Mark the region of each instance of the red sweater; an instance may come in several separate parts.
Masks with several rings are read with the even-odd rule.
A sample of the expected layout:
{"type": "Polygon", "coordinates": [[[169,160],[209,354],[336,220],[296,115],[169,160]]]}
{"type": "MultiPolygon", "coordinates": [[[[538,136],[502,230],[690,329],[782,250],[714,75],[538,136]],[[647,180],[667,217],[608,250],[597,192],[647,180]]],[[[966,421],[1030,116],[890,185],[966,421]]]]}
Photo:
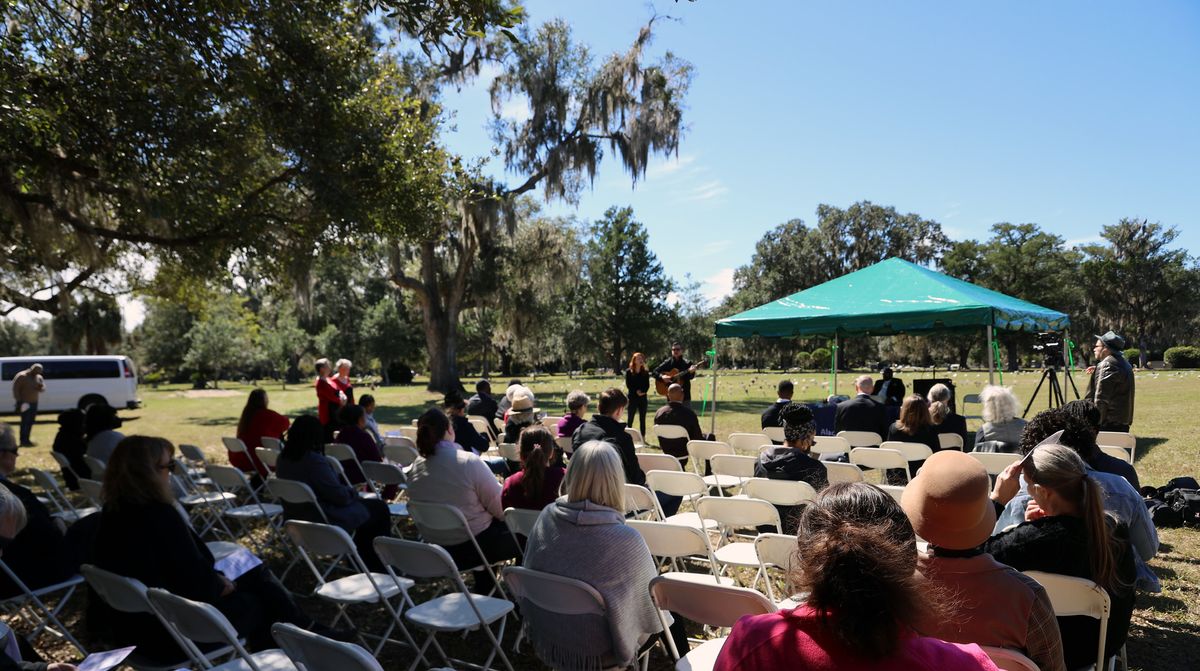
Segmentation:
{"type": "Polygon", "coordinates": [[[332,417],[331,406],[338,409],[341,405],[341,399],[338,388],[331,378],[323,377],[318,377],[315,383],[315,387],[318,401],[318,414],[319,420],[322,425],[327,425],[336,418],[332,417]]]}
{"type": "Polygon", "coordinates": [[[288,418],[269,409],[262,409],[255,413],[245,429],[237,431],[237,438],[241,440],[250,451],[250,455],[229,452],[229,461],[231,465],[245,472],[257,470],[260,475],[265,476],[269,473],[269,469],[262,463],[254,453],[255,447],[262,447],[262,437],[282,438],[290,425],[288,418]]]}

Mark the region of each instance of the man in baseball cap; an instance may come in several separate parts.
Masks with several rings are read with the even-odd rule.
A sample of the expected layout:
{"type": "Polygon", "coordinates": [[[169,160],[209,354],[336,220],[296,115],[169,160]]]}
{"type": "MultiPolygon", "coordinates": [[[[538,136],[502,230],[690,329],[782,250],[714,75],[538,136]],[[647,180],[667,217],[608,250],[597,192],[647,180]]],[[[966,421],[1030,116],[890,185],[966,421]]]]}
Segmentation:
{"type": "Polygon", "coordinates": [[[1124,357],[1125,338],[1110,330],[1104,334],[1096,336],[1093,352],[1097,364],[1088,370],[1091,374],[1085,397],[1094,402],[1100,412],[1099,431],[1129,432],[1133,417],[1134,407],[1134,375],[1131,364],[1124,357]]]}

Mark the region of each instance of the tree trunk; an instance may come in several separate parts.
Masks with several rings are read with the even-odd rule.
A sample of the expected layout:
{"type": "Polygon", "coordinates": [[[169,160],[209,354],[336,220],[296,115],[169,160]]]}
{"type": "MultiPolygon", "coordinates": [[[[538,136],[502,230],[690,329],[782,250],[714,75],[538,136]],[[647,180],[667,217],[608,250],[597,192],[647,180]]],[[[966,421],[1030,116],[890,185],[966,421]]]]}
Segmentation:
{"type": "Polygon", "coordinates": [[[462,386],[458,373],[456,357],[457,333],[456,325],[445,311],[425,309],[424,327],[430,367],[430,379],[428,390],[446,393],[460,390],[462,386]]]}

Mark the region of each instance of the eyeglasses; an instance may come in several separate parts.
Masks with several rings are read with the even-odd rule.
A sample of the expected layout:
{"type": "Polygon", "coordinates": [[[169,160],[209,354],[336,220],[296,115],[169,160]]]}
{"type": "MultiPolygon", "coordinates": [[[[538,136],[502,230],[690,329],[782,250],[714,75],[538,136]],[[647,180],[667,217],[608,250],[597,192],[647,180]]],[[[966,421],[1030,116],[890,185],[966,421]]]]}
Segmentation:
{"type": "Polygon", "coordinates": [[[176,462],[172,460],[172,461],[166,464],[158,464],[157,469],[164,472],[168,472],[172,473],[176,472],[176,462]]]}

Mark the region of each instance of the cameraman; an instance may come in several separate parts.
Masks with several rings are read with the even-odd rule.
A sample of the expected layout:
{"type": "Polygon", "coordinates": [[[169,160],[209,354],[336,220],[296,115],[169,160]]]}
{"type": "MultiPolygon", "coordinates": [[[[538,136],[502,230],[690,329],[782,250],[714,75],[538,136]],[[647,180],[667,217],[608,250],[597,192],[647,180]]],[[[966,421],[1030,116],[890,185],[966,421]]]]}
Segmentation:
{"type": "Polygon", "coordinates": [[[1094,357],[1099,363],[1086,370],[1091,375],[1085,397],[1093,401],[1100,411],[1099,431],[1129,432],[1134,410],[1134,376],[1132,367],[1123,355],[1125,339],[1111,330],[1102,336],[1098,336],[1093,350],[1094,357]]]}

